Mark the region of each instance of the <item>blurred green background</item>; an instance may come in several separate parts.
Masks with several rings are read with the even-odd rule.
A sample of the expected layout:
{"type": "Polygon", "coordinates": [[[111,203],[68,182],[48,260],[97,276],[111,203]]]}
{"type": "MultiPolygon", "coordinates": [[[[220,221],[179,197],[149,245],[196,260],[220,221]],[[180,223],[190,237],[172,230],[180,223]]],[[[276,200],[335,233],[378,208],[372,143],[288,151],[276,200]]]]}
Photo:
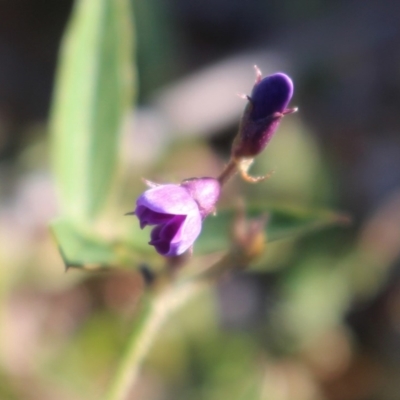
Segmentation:
{"type": "MultiPolygon", "coordinates": [[[[235,93],[249,93],[254,81],[254,63],[267,75],[281,70],[293,77],[296,92],[291,104],[301,111],[284,119],[276,136],[251,170],[255,175],[277,170],[269,181],[253,186],[235,179],[225,189],[220,209],[231,206],[237,198],[268,208],[272,204],[316,211],[325,208],[348,212],[354,218],[351,228],[338,227],[267,243],[267,251],[248,271],[232,275],[182,309],[160,332],[130,398],[148,400],[219,400],[223,399],[300,400],[396,400],[400,398],[400,122],[400,4],[394,0],[307,0],[294,1],[191,0],[80,0],[81,12],[74,10],[72,0],[2,0],[0,8],[0,399],[99,399],[112,376],[141,303],[144,286],[136,267],[145,265],[157,272],[162,263],[138,232],[137,221],[122,215],[133,209],[136,198],[144,188],[141,176],[159,182],[176,182],[192,176],[216,176],[229,158],[229,149],[245,104],[235,93]],[[53,231],[88,259],[86,271],[69,268],[67,274],[49,225],[53,220],[53,231]],[[111,266],[132,265],[99,272],[93,254],[111,266]],[[76,53],[87,63],[76,63],[76,53]],[[122,236],[130,243],[119,243],[122,236]]],[[[201,254],[210,242],[202,236],[194,255],[197,265],[206,266],[211,256],[201,254]]],[[[212,231],[227,236],[221,225],[213,224],[212,231]]]]}

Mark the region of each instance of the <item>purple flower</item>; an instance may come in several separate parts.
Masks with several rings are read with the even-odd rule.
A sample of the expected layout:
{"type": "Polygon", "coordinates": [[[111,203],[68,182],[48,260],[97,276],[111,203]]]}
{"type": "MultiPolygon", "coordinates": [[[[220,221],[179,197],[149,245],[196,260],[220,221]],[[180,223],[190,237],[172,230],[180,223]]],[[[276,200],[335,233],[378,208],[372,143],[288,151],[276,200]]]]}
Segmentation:
{"type": "Polygon", "coordinates": [[[220,194],[220,184],[215,178],[196,178],[184,181],[181,185],[170,184],[154,186],[147,190],[138,198],[134,213],[139,220],[141,229],[148,225],[154,226],[151,232],[150,245],[154,246],[157,252],[167,257],[180,255],[190,248],[200,233],[203,219],[213,210],[220,194]]]}
{"type": "Polygon", "coordinates": [[[286,75],[282,73],[277,73],[262,79],[259,71],[257,68],[257,78],[251,94],[248,98],[249,101],[245,109],[241,122],[238,134],[233,144],[232,153],[235,158],[250,158],[255,156],[261,152],[269,142],[277,128],[281,119],[284,115],[294,111],[286,108],[293,94],[293,84],[290,78],[286,75]]]}

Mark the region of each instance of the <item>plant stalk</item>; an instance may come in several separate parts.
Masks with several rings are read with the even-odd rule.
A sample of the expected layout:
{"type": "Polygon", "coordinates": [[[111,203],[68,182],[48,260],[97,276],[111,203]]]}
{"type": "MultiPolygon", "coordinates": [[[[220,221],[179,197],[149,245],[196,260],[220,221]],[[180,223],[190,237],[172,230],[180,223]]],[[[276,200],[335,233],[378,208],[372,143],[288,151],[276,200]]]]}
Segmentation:
{"type": "Polygon", "coordinates": [[[116,373],[103,400],[126,400],[131,392],[138,377],[142,364],[150,349],[157,335],[164,324],[168,319],[192,298],[208,286],[207,282],[203,281],[187,281],[169,287],[154,298],[143,312],[141,320],[137,321],[129,339],[127,347],[116,373]]]}

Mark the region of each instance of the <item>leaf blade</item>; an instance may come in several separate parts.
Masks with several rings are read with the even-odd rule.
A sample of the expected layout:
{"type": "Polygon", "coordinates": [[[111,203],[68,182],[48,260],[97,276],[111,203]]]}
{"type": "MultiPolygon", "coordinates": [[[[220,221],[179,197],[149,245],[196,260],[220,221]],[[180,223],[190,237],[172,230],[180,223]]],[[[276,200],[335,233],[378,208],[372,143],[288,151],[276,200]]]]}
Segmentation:
{"type": "MultiPolygon", "coordinates": [[[[326,210],[312,210],[299,207],[276,205],[253,205],[248,207],[247,214],[249,218],[259,218],[268,214],[268,223],[266,224],[265,231],[268,241],[280,240],[291,236],[307,234],[312,231],[338,225],[344,224],[348,222],[348,217],[340,213],[326,210]]],[[[220,211],[215,218],[211,216],[204,221],[202,233],[196,242],[196,251],[200,254],[205,254],[223,250],[230,246],[229,235],[235,212],[235,209],[226,209],[220,211]]]]}
{"type": "Polygon", "coordinates": [[[81,0],[77,2],[63,42],[60,57],[60,64],[57,76],[51,119],[53,165],[63,214],[72,219],[84,221],[89,220],[98,214],[107,198],[117,166],[117,156],[122,119],[128,110],[133,87],[132,54],[132,31],[128,0],[81,0]]]}

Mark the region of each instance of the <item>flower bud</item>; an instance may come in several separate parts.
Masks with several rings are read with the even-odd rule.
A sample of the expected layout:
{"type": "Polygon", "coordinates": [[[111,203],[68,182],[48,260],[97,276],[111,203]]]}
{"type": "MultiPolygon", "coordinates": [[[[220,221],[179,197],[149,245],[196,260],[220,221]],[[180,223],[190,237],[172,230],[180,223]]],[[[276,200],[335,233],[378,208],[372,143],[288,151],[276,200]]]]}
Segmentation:
{"type": "Polygon", "coordinates": [[[151,232],[151,239],[149,244],[155,247],[156,251],[162,255],[169,257],[180,255],[190,248],[200,233],[203,219],[214,209],[220,194],[220,184],[215,178],[194,178],[185,181],[180,185],[171,184],[161,185],[153,185],[138,198],[135,211],[131,213],[136,215],[142,229],[148,225],[154,226],[151,232]]]}
{"type": "Polygon", "coordinates": [[[262,79],[259,74],[251,94],[248,98],[249,101],[242,117],[238,134],[233,143],[232,150],[232,155],[235,159],[246,158],[251,158],[261,153],[272,137],[284,115],[294,111],[286,108],[293,94],[293,84],[290,78],[286,75],[282,73],[277,73],[262,79]]]}

